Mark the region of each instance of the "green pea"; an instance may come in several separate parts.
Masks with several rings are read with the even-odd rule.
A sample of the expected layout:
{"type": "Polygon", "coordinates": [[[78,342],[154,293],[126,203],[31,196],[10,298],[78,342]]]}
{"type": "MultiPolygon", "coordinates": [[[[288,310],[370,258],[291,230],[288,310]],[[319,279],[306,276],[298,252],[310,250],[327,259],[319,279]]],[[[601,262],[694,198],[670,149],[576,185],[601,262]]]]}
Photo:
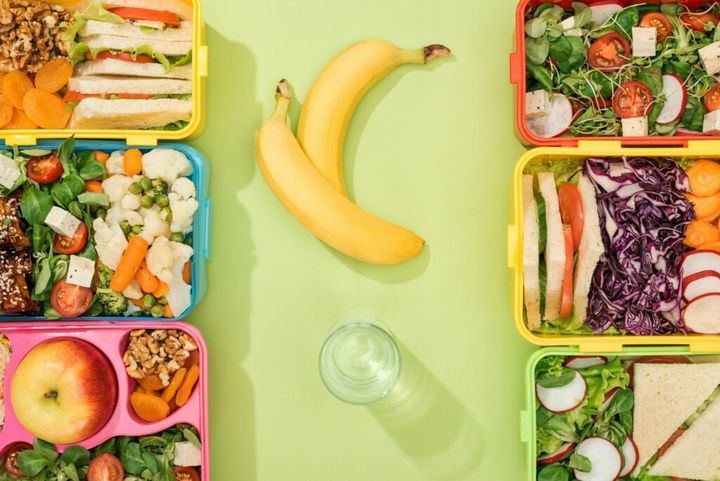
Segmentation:
{"type": "Polygon", "coordinates": [[[157,299],[157,303],[161,305],[167,305],[168,303],[167,299],[164,296],[157,299]]]}
{"type": "Polygon", "coordinates": [[[165,207],[169,206],[169,199],[167,195],[163,194],[158,194],[155,198],[155,203],[160,207],[165,207]]]}
{"type": "Polygon", "coordinates": [[[154,202],[152,197],[148,195],[143,195],[141,199],[141,206],[144,208],[151,208],[154,202]]]}
{"type": "Polygon", "coordinates": [[[171,222],[172,220],[172,212],[170,208],[168,207],[164,207],[160,210],[159,215],[160,219],[167,222],[171,222]]]}
{"type": "Polygon", "coordinates": [[[139,225],[132,227],[131,232],[135,234],[139,234],[143,231],[143,227],[139,225]]]}
{"type": "Polygon", "coordinates": [[[144,176],[139,181],[142,188],[142,190],[146,192],[151,190],[152,188],[152,181],[148,177],[144,176]]]}
{"type": "Polygon", "coordinates": [[[139,182],[134,182],[130,185],[129,190],[131,193],[136,195],[142,193],[143,189],[139,182]]]}
{"type": "Polygon", "coordinates": [[[105,219],[107,214],[107,210],[103,208],[99,208],[96,213],[97,218],[104,219],[105,219]]]}
{"type": "Polygon", "coordinates": [[[157,318],[163,317],[164,315],[164,306],[160,305],[161,304],[157,304],[151,308],[150,312],[152,317],[157,318]]]}
{"type": "Polygon", "coordinates": [[[152,189],[155,193],[160,194],[167,194],[168,190],[168,184],[162,179],[159,178],[157,179],[152,180],[152,189]]]}
{"type": "Polygon", "coordinates": [[[131,231],[128,235],[127,233],[127,239],[129,240],[133,238],[139,234],[137,234],[131,231]]]}
{"type": "Polygon", "coordinates": [[[119,225],[123,233],[127,236],[131,231],[131,227],[128,221],[126,220],[122,220],[119,225]]]}
{"type": "Polygon", "coordinates": [[[178,232],[175,232],[171,234],[170,239],[172,241],[182,243],[184,240],[184,236],[183,234],[178,232]]]}
{"type": "Polygon", "coordinates": [[[156,299],[152,294],[148,294],[144,296],[143,301],[144,306],[149,309],[156,305],[156,299]]]}

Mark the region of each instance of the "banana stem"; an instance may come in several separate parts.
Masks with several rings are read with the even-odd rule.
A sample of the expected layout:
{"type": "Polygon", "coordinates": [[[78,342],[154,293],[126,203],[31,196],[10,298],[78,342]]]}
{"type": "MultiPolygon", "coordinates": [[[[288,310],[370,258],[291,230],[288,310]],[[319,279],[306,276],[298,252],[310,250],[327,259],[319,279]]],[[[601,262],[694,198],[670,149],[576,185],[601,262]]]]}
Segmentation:
{"type": "Polygon", "coordinates": [[[282,79],[278,84],[276,88],[276,106],[272,117],[285,119],[288,113],[292,96],[290,89],[289,83],[286,79],[282,79]]]}
{"type": "Polygon", "coordinates": [[[424,63],[426,64],[438,58],[449,56],[451,54],[451,50],[447,47],[443,45],[437,44],[433,44],[428,46],[424,47],[424,63]]]}

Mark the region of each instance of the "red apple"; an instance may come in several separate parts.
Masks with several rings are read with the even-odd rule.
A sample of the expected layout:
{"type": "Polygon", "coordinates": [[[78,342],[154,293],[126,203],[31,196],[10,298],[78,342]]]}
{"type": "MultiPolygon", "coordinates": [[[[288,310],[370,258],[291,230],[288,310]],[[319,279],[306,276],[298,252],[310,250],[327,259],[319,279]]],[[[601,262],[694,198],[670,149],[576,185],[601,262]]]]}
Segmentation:
{"type": "Polygon", "coordinates": [[[117,399],[117,382],[113,368],[103,353],[88,342],[71,338],[63,338],[44,342],[31,349],[20,363],[12,378],[11,391],[12,405],[18,420],[33,435],[54,444],[70,444],[83,441],[99,431],[107,422],[113,413],[117,399]]]}

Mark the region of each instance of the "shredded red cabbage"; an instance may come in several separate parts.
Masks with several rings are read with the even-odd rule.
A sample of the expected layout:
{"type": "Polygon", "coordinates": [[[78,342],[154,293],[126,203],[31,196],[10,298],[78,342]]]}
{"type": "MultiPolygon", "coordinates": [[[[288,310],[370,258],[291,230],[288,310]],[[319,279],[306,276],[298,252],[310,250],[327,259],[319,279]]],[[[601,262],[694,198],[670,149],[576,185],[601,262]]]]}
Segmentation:
{"type": "Polygon", "coordinates": [[[685,248],[683,244],[686,228],[695,215],[692,205],[682,193],[689,192],[689,182],[686,174],[673,159],[623,158],[610,159],[592,158],[587,161],[584,169],[596,188],[602,234],[605,251],[595,271],[589,298],[587,325],[599,334],[612,327],[637,335],[667,334],[686,331],[680,315],[680,284],[679,267],[685,248]]]}

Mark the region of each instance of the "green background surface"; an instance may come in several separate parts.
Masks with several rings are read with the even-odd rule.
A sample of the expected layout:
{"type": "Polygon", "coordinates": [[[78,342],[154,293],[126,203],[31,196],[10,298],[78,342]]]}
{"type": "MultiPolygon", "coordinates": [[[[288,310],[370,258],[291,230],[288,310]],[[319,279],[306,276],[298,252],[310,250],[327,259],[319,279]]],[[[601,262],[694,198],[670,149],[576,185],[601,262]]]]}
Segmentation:
{"type": "Polygon", "coordinates": [[[209,345],[212,480],[399,480],[452,479],[517,481],[525,478],[523,446],[520,442],[518,417],[524,398],[524,366],[534,347],[521,340],[512,323],[506,245],[512,167],[524,150],[513,132],[513,92],[508,80],[508,55],[512,47],[515,1],[325,0],[241,2],[205,0],[204,9],[210,55],[206,131],[192,143],[208,156],[212,165],[211,192],[214,204],[208,295],[188,319],[200,327],[209,345]],[[370,266],[349,259],[324,246],[288,214],[271,193],[255,165],[254,134],[271,111],[276,81],[287,76],[301,101],[323,66],[341,49],[360,39],[380,37],[407,48],[438,42],[453,48],[454,58],[433,68],[401,67],[370,92],[357,111],[347,140],[346,169],[352,197],[369,211],[414,230],[428,242],[423,256],[395,268],[370,266]],[[342,404],[326,392],[319,379],[316,356],[329,329],[340,316],[357,311],[371,311],[387,324],[404,346],[420,380],[404,392],[408,399],[381,411],[342,404]]]}

